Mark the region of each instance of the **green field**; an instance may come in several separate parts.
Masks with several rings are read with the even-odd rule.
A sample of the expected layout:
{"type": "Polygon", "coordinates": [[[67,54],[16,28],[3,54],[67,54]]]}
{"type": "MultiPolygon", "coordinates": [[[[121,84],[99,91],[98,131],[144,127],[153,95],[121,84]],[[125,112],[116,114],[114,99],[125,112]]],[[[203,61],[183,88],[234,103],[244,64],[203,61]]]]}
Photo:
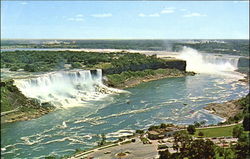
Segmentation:
{"type": "Polygon", "coordinates": [[[227,126],[215,128],[206,128],[196,129],[195,135],[193,136],[198,137],[198,133],[201,132],[205,133],[204,134],[204,137],[219,137],[228,136],[232,136],[233,128],[237,125],[232,125],[234,126],[227,126]]]}

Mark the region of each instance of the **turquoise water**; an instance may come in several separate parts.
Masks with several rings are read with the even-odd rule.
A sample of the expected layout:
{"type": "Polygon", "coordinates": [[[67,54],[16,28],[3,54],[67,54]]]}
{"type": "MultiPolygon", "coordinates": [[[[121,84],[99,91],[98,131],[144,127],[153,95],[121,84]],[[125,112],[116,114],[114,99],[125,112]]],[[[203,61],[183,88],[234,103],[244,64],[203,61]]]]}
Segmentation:
{"type": "Polygon", "coordinates": [[[60,109],[34,120],[5,124],[1,128],[1,149],[2,157],[7,158],[40,158],[50,155],[57,155],[61,156],[73,153],[77,147],[79,149],[89,148],[95,146],[100,139],[100,133],[106,134],[108,140],[113,140],[120,136],[128,135],[132,133],[137,129],[146,129],[151,125],[163,123],[187,124],[191,124],[195,121],[206,121],[207,124],[216,124],[224,119],[210,114],[202,109],[206,104],[213,102],[221,102],[239,98],[248,93],[248,87],[242,83],[240,83],[229,78],[202,74],[197,75],[177,78],[170,78],[141,84],[136,87],[127,89],[128,93],[117,94],[106,97],[100,101],[93,101],[80,107],[73,107],[65,109],[60,109]]]}

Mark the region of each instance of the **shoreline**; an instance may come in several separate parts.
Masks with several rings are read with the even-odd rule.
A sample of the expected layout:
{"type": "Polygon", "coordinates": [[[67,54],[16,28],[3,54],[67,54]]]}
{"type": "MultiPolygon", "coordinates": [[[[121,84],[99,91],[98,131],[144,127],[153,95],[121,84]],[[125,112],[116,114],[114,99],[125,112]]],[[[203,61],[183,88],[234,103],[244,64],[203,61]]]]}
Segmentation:
{"type": "MultiPolygon", "coordinates": [[[[192,76],[196,74],[192,72],[187,72],[184,74],[174,75],[170,75],[158,74],[153,76],[151,75],[145,77],[129,79],[125,81],[126,82],[121,84],[121,85],[114,87],[112,88],[122,89],[131,88],[139,85],[140,84],[152,81],[160,80],[163,79],[179,77],[190,76],[192,76]]],[[[109,85],[108,82],[107,84],[109,85]]]]}
{"type": "Polygon", "coordinates": [[[220,103],[211,103],[204,107],[203,109],[207,110],[211,114],[212,114],[216,115],[225,119],[226,122],[230,117],[233,117],[240,112],[241,109],[236,105],[236,101],[240,100],[238,99],[234,100],[231,100],[226,102],[220,103]]]}
{"type": "Polygon", "coordinates": [[[42,117],[42,116],[54,111],[55,110],[54,106],[53,108],[46,108],[40,107],[42,108],[32,108],[32,110],[27,112],[23,111],[17,111],[12,113],[6,114],[8,115],[1,116],[1,124],[12,123],[23,121],[26,121],[34,119],[41,117],[42,117]]]}
{"type": "MultiPolygon", "coordinates": [[[[35,119],[54,111],[55,111],[56,107],[43,107],[39,106],[41,107],[30,108],[29,107],[30,111],[24,111],[18,110],[14,112],[9,113],[5,115],[1,116],[1,124],[8,123],[12,123],[20,121],[25,121],[35,119]]],[[[204,107],[203,109],[207,110],[210,113],[218,116],[223,118],[227,121],[230,117],[233,117],[242,110],[236,104],[241,98],[238,99],[229,101],[222,103],[211,103],[204,107]]],[[[184,74],[170,75],[159,74],[146,76],[146,77],[127,79],[124,83],[119,86],[111,88],[125,89],[134,87],[140,84],[157,80],[165,79],[169,78],[182,77],[191,75],[192,76],[196,74],[192,72],[185,72],[184,74]]],[[[110,87],[108,83],[106,84],[110,87]]]]}
{"type": "Polygon", "coordinates": [[[211,103],[207,105],[202,109],[204,109],[210,112],[209,113],[216,115],[225,119],[225,122],[222,123],[229,122],[238,122],[240,119],[245,108],[241,104],[243,100],[247,100],[247,99],[249,96],[249,94],[247,95],[237,99],[228,101],[221,103],[211,103]]]}
{"type": "Polygon", "coordinates": [[[47,103],[39,104],[39,102],[38,101],[34,99],[28,98],[14,85],[14,80],[8,80],[4,81],[1,81],[0,86],[1,84],[1,124],[29,120],[40,117],[43,115],[47,114],[55,109],[56,108],[52,106],[47,103]]]}
{"type": "MultiPolygon", "coordinates": [[[[26,108],[30,110],[23,111],[19,109],[15,111],[11,110],[8,114],[7,110],[6,112],[1,112],[1,114],[4,113],[1,116],[1,124],[12,123],[21,121],[25,121],[35,119],[54,111],[55,111],[56,108],[54,107],[45,107],[39,106],[41,107],[32,107],[26,108]]],[[[143,78],[140,78],[130,79],[125,82],[122,87],[111,87],[114,88],[124,89],[134,87],[142,83],[158,80],[168,78],[179,77],[183,77],[189,75],[194,75],[194,73],[190,72],[191,73],[187,72],[186,74],[179,75],[175,75],[167,76],[162,74],[158,74],[154,76],[151,75],[143,78]]]]}

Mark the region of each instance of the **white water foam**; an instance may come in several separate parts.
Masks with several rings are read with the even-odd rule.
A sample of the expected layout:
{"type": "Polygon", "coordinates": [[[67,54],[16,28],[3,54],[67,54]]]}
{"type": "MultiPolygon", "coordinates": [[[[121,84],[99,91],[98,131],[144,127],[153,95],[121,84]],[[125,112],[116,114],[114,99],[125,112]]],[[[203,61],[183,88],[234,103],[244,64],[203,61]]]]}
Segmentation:
{"type": "Polygon", "coordinates": [[[183,47],[183,49],[180,53],[176,58],[182,59],[186,61],[187,63],[186,70],[188,71],[192,71],[198,73],[205,73],[214,74],[231,77],[238,79],[244,78],[243,77],[243,75],[234,71],[238,69],[237,68],[239,57],[226,55],[217,55],[201,53],[194,49],[186,47],[183,47]]]}
{"type": "Polygon", "coordinates": [[[15,84],[24,95],[28,97],[38,99],[42,103],[48,102],[55,106],[60,107],[78,106],[83,104],[87,102],[87,101],[96,100],[104,97],[108,94],[116,93],[120,93],[123,91],[116,89],[110,88],[106,86],[102,83],[102,70],[99,69],[92,72],[92,74],[90,70],[81,70],[65,71],[55,72],[44,74],[34,78],[18,79],[15,80],[15,84]]]}

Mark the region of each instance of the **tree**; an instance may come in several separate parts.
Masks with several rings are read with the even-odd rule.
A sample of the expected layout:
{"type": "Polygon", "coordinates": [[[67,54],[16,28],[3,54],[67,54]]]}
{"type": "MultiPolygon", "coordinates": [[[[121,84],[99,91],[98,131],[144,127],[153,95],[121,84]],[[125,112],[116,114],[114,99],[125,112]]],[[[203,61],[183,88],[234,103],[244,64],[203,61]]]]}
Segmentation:
{"type": "Polygon", "coordinates": [[[32,72],[36,72],[38,69],[38,67],[36,65],[32,64],[26,64],[24,67],[24,71],[32,72]]]}
{"type": "Polygon", "coordinates": [[[17,71],[19,68],[16,66],[12,66],[10,69],[10,71],[17,71]]]}
{"type": "Polygon", "coordinates": [[[82,68],[81,63],[77,62],[75,62],[71,64],[71,67],[74,68],[81,68],[81,66],[82,68]]]}
{"type": "Polygon", "coordinates": [[[178,152],[180,151],[184,157],[186,152],[186,151],[192,140],[191,136],[189,136],[185,131],[183,132],[178,132],[174,134],[174,138],[173,149],[177,151],[178,152]]]}
{"type": "Polygon", "coordinates": [[[198,139],[200,140],[195,140],[190,144],[186,158],[187,156],[190,159],[211,159],[215,157],[215,146],[213,142],[209,140],[206,140],[206,141],[202,139],[198,139]]]}
{"type": "Polygon", "coordinates": [[[155,130],[160,128],[160,126],[156,126],[152,125],[153,126],[150,126],[148,130],[150,131],[155,130]]]}
{"type": "Polygon", "coordinates": [[[194,134],[196,130],[195,131],[195,126],[193,125],[189,125],[187,128],[188,133],[193,135],[194,134]]]}
{"type": "Polygon", "coordinates": [[[105,144],[106,142],[106,138],[105,134],[101,134],[101,140],[102,141],[98,142],[98,146],[101,146],[105,144]]]}
{"type": "Polygon", "coordinates": [[[200,125],[205,125],[206,123],[205,119],[204,121],[202,121],[201,120],[200,125]]]}
{"type": "Polygon", "coordinates": [[[196,128],[201,126],[202,125],[198,122],[196,121],[195,120],[194,125],[196,128]]]}
{"type": "Polygon", "coordinates": [[[238,142],[235,148],[235,152],[236,156],[237,159],[246,159],[250,157],[250,149],[249,142],[238,142]]]}
{"type": "Polygon", "coordinates": [[[171,159],[171,154],[167,148],[165,151],[161,151],[157,152],[159,153],[159,159],[171,159]]]}
{"type": "Polygon", "coordinates": [[[160,125],[160,128],[165,129],[163,128],[167,128],[167,125],[163,123],[160,125]]]}
{"type": "Polygon", "coordinates": [[[198,134],[198,136],[202,137],[203,135],[204,137],[204,133],[200,131],[198,134]]]}
{"type": "Polygon", "coordinates": [[[135,134],[136,133],[139,134],[143,134],[144,132],[144,130],[136,130],[135,134]]]}
{"type": "Polygon", "coordinates": [[[238,125],[233,128],[233,132],[232,133],[233,137],[237,138],[241,137],[240,136],[243,132],[243,127],[238,125]]]}
{"type": "Polygon", "coordinates": [[[250,113],[248,113],[244,116],[243,123],[243,127],[245,131],[250,131],[250,125],[249,120],[250,122],[250,113]]]}

